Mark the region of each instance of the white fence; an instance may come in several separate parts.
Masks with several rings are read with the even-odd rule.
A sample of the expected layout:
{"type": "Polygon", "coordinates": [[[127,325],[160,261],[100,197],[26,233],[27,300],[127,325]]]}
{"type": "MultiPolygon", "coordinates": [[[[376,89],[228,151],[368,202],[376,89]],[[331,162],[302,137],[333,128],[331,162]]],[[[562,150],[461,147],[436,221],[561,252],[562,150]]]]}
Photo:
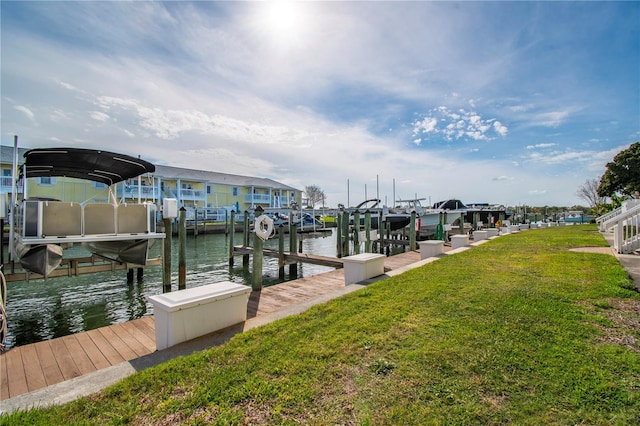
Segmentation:
{"type": "Polygon", "coordinates": [[[622,207],[598,218],[597,220],[600,224],[600,232],[606,232],[613,231],[614,235],[614,247],[618,253],[630,253],[640,248],[640,237],[639,233],[640,223],[640,200],[634,199],[625,201],[622,207]]]}

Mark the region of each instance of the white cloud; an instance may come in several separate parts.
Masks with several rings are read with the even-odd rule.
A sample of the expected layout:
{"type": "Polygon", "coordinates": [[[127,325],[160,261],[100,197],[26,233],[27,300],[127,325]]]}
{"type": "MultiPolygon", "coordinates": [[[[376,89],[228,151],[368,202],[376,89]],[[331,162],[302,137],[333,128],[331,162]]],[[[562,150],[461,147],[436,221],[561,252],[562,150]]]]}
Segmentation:
{"type": "Polygon", "coordinates": [[[426,135],[427,139],[431,135],[439,135],[448,141],[464,139],[487,141],[493,140],[497,136],[505,137],[508,133],[508,128],[495,118],[485,119],[475,111],[468,111],[464,109],[460,109],[456,111],[451,111],[447,106],[439,106],[427,112],[423,118],[413,122],[413,136],[426,135]]]}
{"type": "Polygon", "coordinates": [[[28,108],[24,106],[14,106],[13,108],[18,111],[19,111],[32,121],[36,120],[35,119],[35,116],[33,112],[28,108]]]}
{"type": "Polygon", "coordinates": [[[557,145],[556,143],[542,143],[534,145],[529,145],[525,148],[527,149],[531,149],[548,148],[553,147],[557,145]]]}
{"type": "Polygon", "coordinates": [[[93,111],[89,114],[91,118],[97,121],[105,122],[106,121],[110,118],[109,115],[99,111],[93,111]]]}
{"type": "Polygon", "coordinates": [[[533,195],[537,196],[546,194],[547,192],[547,190],[535,189],[531,189],[533,190],[529,190],[528,193],[529,195],[533,195]]]}

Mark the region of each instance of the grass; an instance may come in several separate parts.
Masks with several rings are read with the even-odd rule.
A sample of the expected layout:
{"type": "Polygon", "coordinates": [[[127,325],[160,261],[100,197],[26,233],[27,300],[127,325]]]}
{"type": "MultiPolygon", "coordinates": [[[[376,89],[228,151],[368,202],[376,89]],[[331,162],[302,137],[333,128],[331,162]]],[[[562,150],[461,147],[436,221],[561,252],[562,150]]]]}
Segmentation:
{"type": "Polygon", "coordinates": [[[592,224],[527,231],[502,237],[475,248],[407,272],[305,312],[238,335],[225,344],[142,371],[102,392],[63,406],[17,413],[0,419],[2,424],[304,424],[319,425],[348,424],[369,425],[422,424],[623,425],[640,423],[640,363],[639,296],[624,269],[612,255],[571,252],[568,248],[607,245],[592,224]]]}

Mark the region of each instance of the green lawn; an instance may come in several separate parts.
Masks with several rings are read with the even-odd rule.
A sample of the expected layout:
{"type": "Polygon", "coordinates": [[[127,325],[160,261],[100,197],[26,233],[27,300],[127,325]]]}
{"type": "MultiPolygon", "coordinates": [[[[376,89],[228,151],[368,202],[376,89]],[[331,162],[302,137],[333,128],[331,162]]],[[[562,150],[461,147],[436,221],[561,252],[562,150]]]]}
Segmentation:
{"type": "Polygon", "coordinates": [[[462,253],[440,259],[308,311],[238,335],[225,344],[145,370],[100,393],[63,406],[14,414],[0,419],[3,424],[224,424],[403,425],[416,424],[621,425],[640,424],[640,298],[624,269],[612,255],[571,252],[568,248],[607,245],[593,224],[532,230],[504,236],[462,253]]]}

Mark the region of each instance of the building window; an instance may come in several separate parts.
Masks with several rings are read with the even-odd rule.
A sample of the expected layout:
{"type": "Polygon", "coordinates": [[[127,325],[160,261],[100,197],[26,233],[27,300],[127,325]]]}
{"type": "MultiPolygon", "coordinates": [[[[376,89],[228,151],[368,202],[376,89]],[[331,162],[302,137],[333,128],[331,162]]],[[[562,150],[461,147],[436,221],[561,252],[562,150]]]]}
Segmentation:
{"type": "Polygon", "coordinates": [[[48,176],[44,177],[40,177],[39,183],[40,185],[49,186],[55,185],[55,177],[51,177],[48,176]]]}
{"type": "Polygon", "coordinates": [[[94,188],[99,189],[103,189],[107,188],[107,185],[105,183],[92,181],[91,183],[94,188]]]}
{"type": "Polygon", "coordinates": [[[239,191],[237,187],[233,187],[232,190],[232,196],[237,197],[239,193],[239,191]]]}
{"type": "Polygon", "coordinates": [[[213,193],[213,189],[211,185],[207,185],[207,194],[210,195],[213,193]]]}

